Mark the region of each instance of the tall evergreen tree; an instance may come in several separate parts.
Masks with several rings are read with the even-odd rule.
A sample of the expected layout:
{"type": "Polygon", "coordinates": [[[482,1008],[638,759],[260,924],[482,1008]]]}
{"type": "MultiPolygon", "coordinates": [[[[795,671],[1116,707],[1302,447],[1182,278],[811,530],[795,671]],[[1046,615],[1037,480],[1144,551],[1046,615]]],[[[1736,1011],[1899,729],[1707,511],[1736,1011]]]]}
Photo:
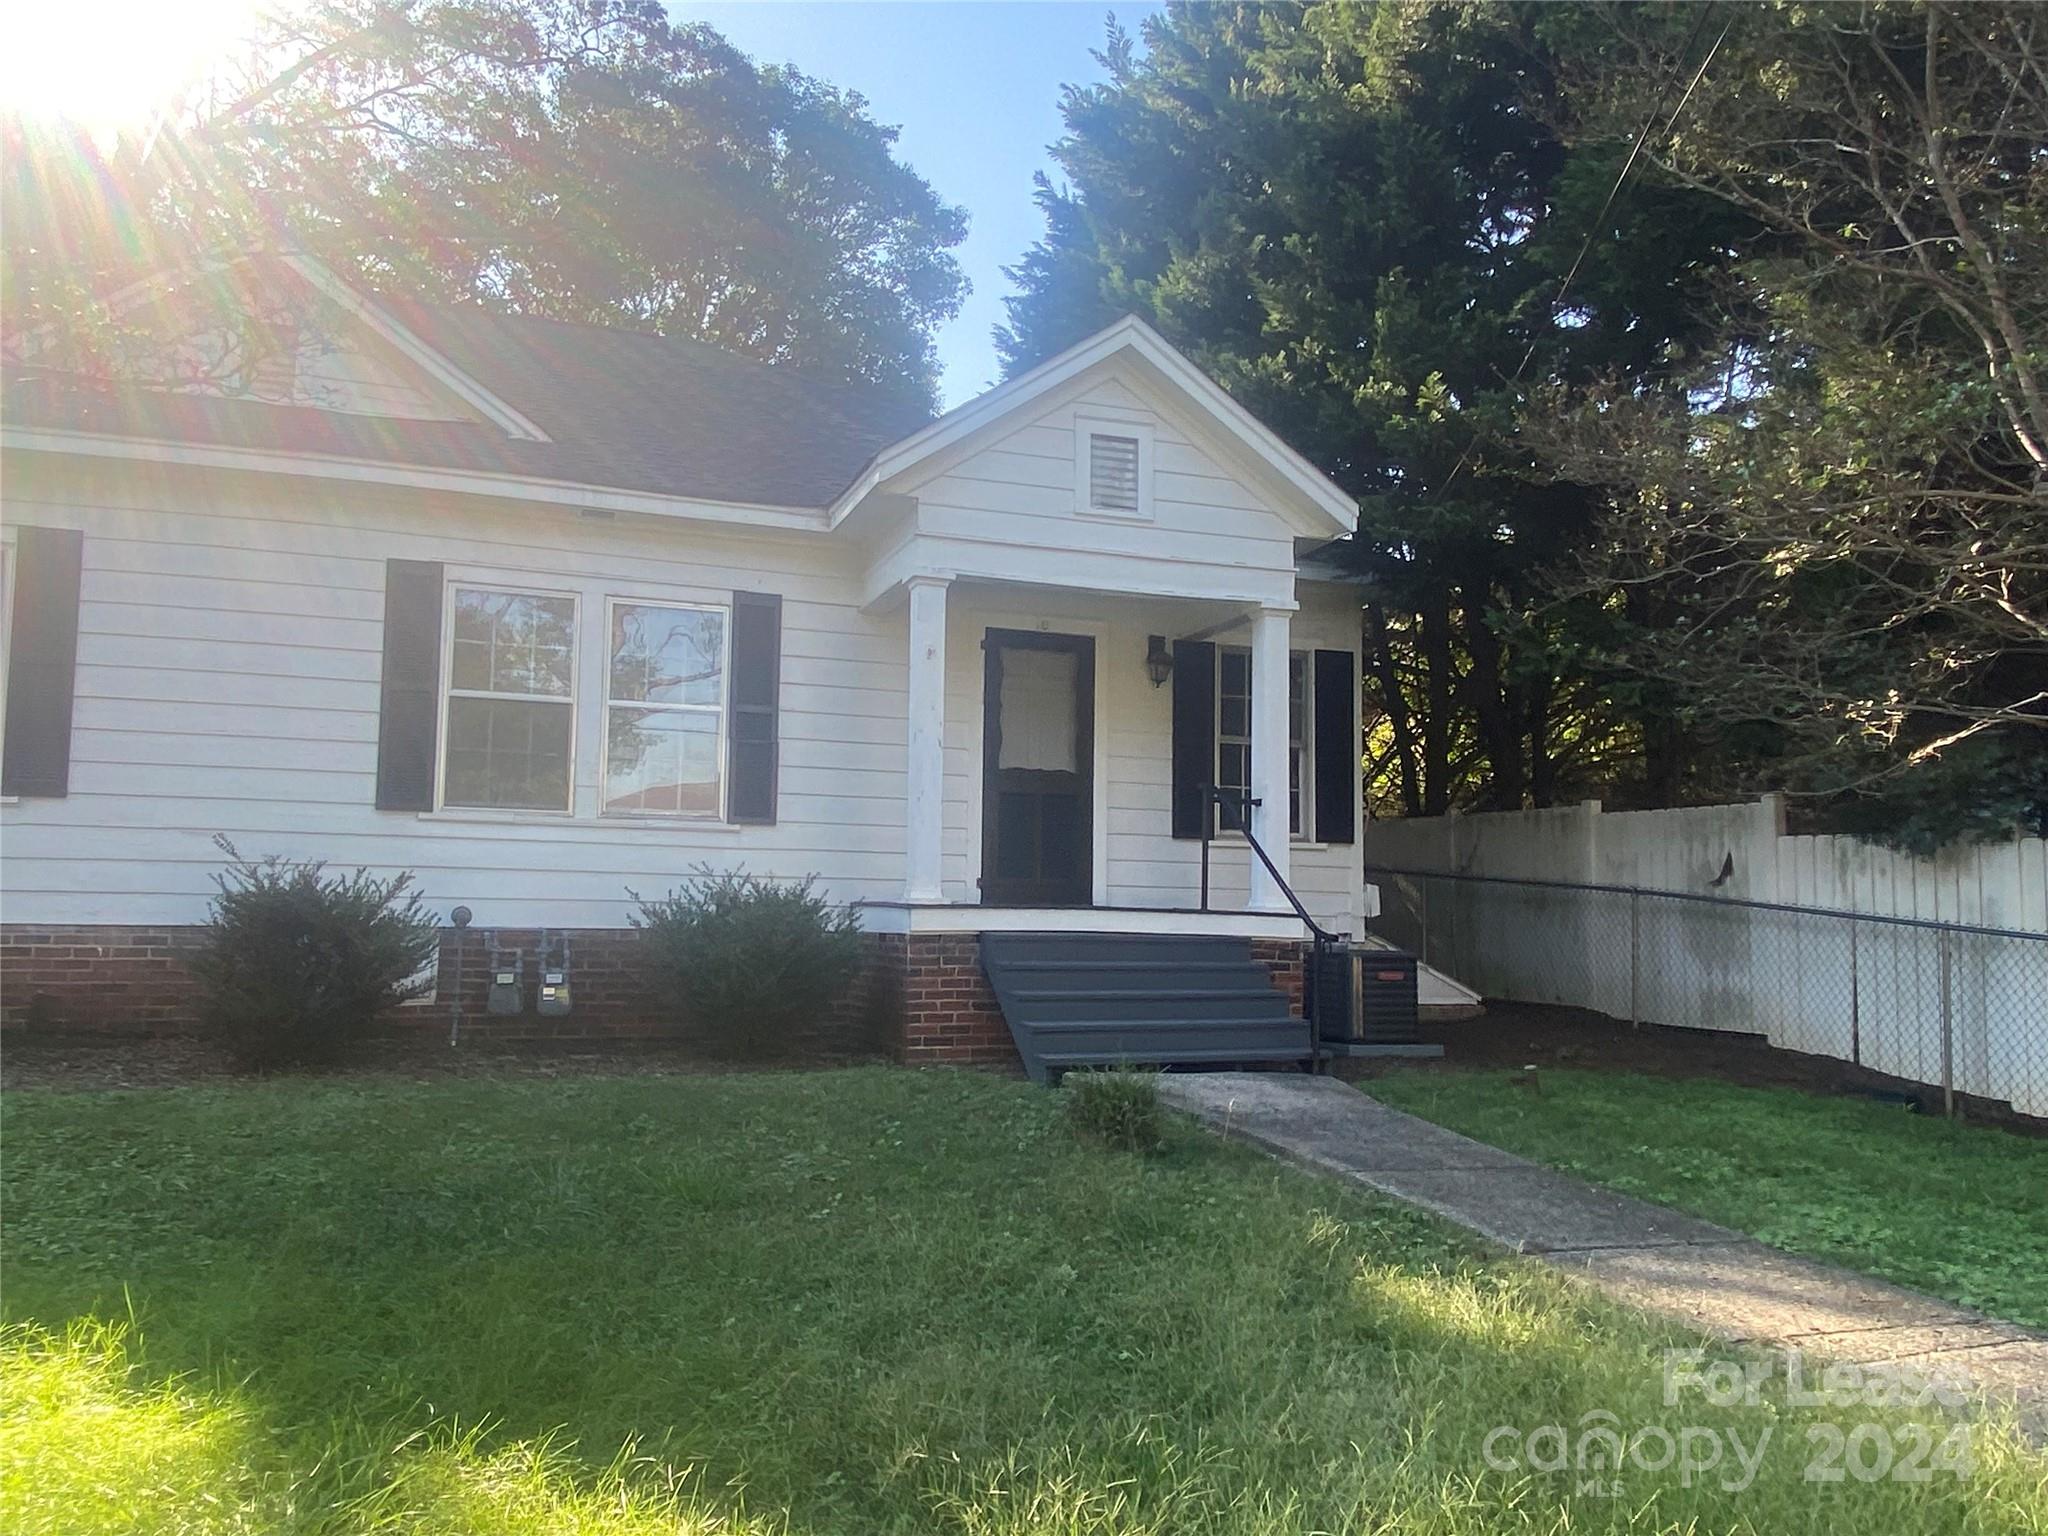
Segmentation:
{"type": "Polygon", "coordinates": [[[1603,212],[1629,144],[1607,139],[1568,150],[1542,109],[1558,70],[1540,6],[1380,3],[1180,6],[1145,25],[1142,50],[1112,28],[1103,85],[1066,91],[1066,134],[1053,150],[1068,185],[1038,187],[1048,234],[1009,274],[1020,287],[998,345],[1015,371],[1127,310],[1144,316],[1361,501],[1361,532],[1347,553],[1371,579],[1363,638],[1383,708],[1366,744],[1375,799],[1422,814],[1461,804],[1512,806],[1569,798],[1647,760],[1658,796],[1680,792],[1672,718],[1661,693],[1573,663],[1588,632],[1610,621],[1599,602],[1543,607],[1537,573],[1589,538],[1596,497],[1547,472],[1516,439],[1516,410],[1534,384],[1620,370],[1653,381],[1693,336],[1705,278],[1749,220],[1689,191],[1638,186],[1603,212]],[[1559,291],[1588,237],[1592,243],[1567,295],[1559,291]]]}

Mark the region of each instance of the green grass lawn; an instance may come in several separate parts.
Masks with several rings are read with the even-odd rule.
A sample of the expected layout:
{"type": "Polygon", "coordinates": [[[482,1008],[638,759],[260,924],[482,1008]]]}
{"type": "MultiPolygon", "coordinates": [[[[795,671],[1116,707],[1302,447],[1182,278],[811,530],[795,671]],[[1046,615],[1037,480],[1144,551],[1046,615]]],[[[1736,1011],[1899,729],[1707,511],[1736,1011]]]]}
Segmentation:
{"type": "Polygon", "coordinates": [[[2025,1324],[2048,1329],[2048,1141],[1962,1124],[1859,1098],[1822,1098],[1792,1090],[1546,1068],[1536,1094],[1509,1073],[1473,1070],[1394,1070],[1363,1085],[1374,1097],[1435,1122],[1602,1183],[1746,1231],[1778,1247],[1839,1263],[2025,1324]]]}
{"type": "Polygon", "coordinates": [[[870,1069],[809,1075],[520,1082],[265,1084],[84,1095],[26,1091],[6,1097],[0,1524],[24,1532],[901,1532],[982,1536],[1322,1532],[2039,1532],[2048,1518],[2048,1461],[1996,1426],[1978,1429],[1966,1479],[1805,1481],[1813,1412],[1770,1395],[1757,1407],[1664,1406],[1659,1352],[1687,1337],[1606,1304],[1539,1266],[1482,1252],[1416,1213],[1286,1168],[1178,1123],[1164,1152],[1142,1157],[1077,1142],[1047,1091],[979,1075],[870,1069]],[[1697,1426],[1770,1439],[1753,1487],[1730,1493],[1724,1473],[1629,1472],[1619,1498],[1578,1490],[1576,1472],[1488,1469],[1488,1431],[1581,1423],[1604,1411],[1624,1428],[1697,1426]]]}

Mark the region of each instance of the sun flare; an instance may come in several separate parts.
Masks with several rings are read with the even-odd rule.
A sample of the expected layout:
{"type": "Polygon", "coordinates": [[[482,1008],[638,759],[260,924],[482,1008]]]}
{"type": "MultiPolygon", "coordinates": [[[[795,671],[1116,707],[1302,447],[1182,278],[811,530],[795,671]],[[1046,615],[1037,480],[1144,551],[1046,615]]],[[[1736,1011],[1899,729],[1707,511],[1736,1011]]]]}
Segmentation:
{"type": "Polygon", "coordinates": [[[69,119],[104,142],[122,134],[144,132],[156,117],[230,54],[251,28],[260,8],[256,0],[104,0],[96,5],[26,5],[12,11],[0,28],[0,107],[36,117],[69,119]]]}

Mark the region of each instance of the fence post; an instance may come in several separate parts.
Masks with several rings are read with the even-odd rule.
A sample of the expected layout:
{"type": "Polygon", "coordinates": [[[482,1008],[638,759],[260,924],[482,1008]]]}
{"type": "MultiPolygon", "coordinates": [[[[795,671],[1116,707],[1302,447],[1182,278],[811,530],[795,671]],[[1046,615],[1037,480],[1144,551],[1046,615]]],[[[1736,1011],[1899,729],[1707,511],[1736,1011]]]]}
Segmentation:
{"type": "Polygon", "coordinates": [[[1632,886],[1630,893],[1629,1019],[1632,1027],[1639,1028],[1641,1020],[1640,997],[1640,891],[1632,886]]]}
{"type": "Polygon", "coordinates": [[[1956,1116],[1953,1084],[1953,1046],[1951,992],[1951,954],[1949,929],[1940,929],[1939,934],[1941,1005],[1941,1068],[1944,1110],[1949,1119],[1956,1116]]]}
{"type": "Polygon", "coordinates": [[[1859,941],[1860,925],[1851,919],[1849,924],[1851,975],[1851,1031],[1852,1063],[1860,1066],[1860,1000],[1859,977],[1859,941]]]}
{"type": "Polygon", "coordinates": [[[1429,893],[1430,883],[1427,875],[1418,878],[1419,938],[1419,961],[1426,966],[1429,962],[1430,945],[1429,940],[1429,893]]]}
{"type": "Polygon", "coordinates": [[[1459,889],[1454,883],[1447,893],[1446,936],[1442,951],[1445,965],[1455,972],[1465,969],[1462,962],[1459,940],[1458,919],[1459,911],[1465,903],[1457,899],[1459,889]]]}

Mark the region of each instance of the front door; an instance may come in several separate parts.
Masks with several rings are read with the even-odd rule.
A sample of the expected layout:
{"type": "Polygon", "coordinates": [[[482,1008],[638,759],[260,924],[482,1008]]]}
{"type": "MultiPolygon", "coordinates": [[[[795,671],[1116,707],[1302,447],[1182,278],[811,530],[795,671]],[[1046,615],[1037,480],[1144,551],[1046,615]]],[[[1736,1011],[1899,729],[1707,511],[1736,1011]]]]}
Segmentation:
{"type": "Polygon", "coordinates": [[[1089,905],[1092,898],[1093,731],[1094,643],[1086,636],[989,629],[984,642],[985,670],[982,901],[1002,905],[1089,905]]]}

